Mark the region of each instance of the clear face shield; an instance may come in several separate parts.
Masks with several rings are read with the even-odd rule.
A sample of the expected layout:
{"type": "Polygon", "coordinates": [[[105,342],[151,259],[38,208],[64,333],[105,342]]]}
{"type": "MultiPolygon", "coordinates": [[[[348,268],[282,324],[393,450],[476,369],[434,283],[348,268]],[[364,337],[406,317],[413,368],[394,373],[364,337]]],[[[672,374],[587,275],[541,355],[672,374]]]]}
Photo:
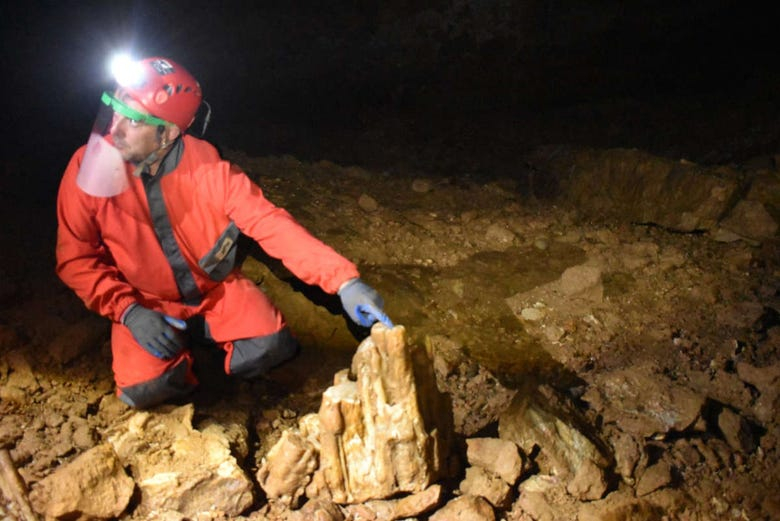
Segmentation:
{"type": "Polygon", "coordinates": [[[129,187],[133,166],[124,160],[121,153],[114,145],[111,135],[112,128],[120,118],[126,118],[131,126],[146,125],[167,125],[165,121],[150,115],[137,111],[123,102],[117,97],[104,92],[101,98],[101,104],[87,144],[86,150],[76,180],[77,184],[81,190],[90,195],[98,197],[110,197],[118,195],[129,187]]]}

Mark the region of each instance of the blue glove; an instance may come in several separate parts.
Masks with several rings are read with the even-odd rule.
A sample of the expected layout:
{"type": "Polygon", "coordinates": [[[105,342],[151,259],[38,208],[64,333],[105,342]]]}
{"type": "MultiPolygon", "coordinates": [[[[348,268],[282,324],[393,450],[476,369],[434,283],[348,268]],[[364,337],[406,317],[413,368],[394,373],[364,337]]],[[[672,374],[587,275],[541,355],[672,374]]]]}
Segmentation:
{"type": "Polygon", "coordinates": [[[384,302],[381,296],[372,288],[364,283],[358,277],[350,280],[342,286],[338,292],[340,298],[344,309],[351,319],[360,326],[369,327],[378,320],[391,329],[393,325],[389,318],[383,311],[384,302]]]}
{"type": "Polygon", "coordinates": [[[138,304],[134,304],[124,315],[123,324],[129,328],[135,339],[142,347],[155,357],[163,359],[170,359],[176,356],[183,346],[181,337],[177,330],[187,329],[184,321],[167,316],[138,304]]]}

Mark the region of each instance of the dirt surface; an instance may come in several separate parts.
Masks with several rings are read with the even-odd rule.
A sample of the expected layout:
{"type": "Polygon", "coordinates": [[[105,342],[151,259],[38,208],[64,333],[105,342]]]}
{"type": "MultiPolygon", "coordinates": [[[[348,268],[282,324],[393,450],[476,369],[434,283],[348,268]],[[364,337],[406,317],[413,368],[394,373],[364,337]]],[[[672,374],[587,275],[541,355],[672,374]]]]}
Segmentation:
{"type": "MultiPolygon", "coordinates": [[[[636,392],[649,402],[664,400],[670,390],[682,385],[704,404],[692,424],[637,439],[642,451],[635,475],[659,461],[669,462],[669,479],[659,489],[640,494],[635,483],[614,482],[606,499],[584,506],[569,497],[548,498],[558,518],[631,519],[631,507],[637,519],[779,519],[780,450],[775,372],[780,362],[780,321],[778,244],[718,243],[706,235],[673,233],[657,226],[583,221],[578,210],[527,195],[523,176],[498,178],[348,167],[325,161],[307,163],[293,157],[258,158],[230,150],[224,152],[258,181],[270,199],[285,207],[315,234],[358,263],[364,278],[383,294],[392,321],[405,326],[413,343],[431,342],[444,363],[440,384],[454,399],[456,425],[461,436],[496,435],[497,419],[514,391],[530,384],[547,384],[573,400],[606,442],[616,447],[627,428],[630,418],[621,417],[604,392],[618,375],[655,380],[656,385],[636,392]],[[549,289],[567,269],[596,262],[601,272],[601,294],[564,299],[549,289]],[[724,423],[723,410],[733,411],[739,424],[735,431],[724,423]],[[767,384],[745,375],[744,368],[764,371],[767,384]],[[642,499],[630,507],[625,498],[642,499]]],[[[4,222],[23,217],[29,229],[5,229],[2,246],[0,330],[0,441],[29,487],[95,444],[127,410],[114,398],[107,322],[90,314],[53,274],[55,216],[50,206],[16,205],[11,200],[2,208],[4,222]]],[[[250,246],[243,268],[278,303],[305,349],[296,361],[261,380],[243,383],[220,375],[220,353],[202,347],[196,354],[202,386],[192,398],[199,416],[234,410],[249,413],[252,447],[244,465],[250,475],[281,430],[318,407],[321,394],[367,332],[348,325],[335,298],[302,284],[250,246]]],[[[540,519],[518,502],[498,515],[505,519],[540,519]]],[[[7,501],[0,505],[0,518],[18,519],[18,507],[7,501]]],[[[247,517],[262,519],[262,493],[247,517]]]]}

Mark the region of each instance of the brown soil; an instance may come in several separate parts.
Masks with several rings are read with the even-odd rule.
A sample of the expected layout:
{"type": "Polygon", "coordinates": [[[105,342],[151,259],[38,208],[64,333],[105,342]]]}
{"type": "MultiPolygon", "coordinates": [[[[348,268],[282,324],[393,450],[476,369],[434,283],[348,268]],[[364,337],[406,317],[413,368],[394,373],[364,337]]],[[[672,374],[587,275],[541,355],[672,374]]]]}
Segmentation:
{"type": "MultiPolygon", "coordinates": [[[[587,401],[606,376],[619,370],[656,374],[661,385],[683,384],[706,401],[697,425],[643,441],[646,461],[669,460],[674,472],[669,485],[644,497],[645,519],[780,519],[777,489],[780,475],[776,401],[762,422],[754,415],[761,394],[736,375],[741,362],[764,369],[780,362],[777,244],[718,243],[704,235],[673,233],[655,226],[581,221],[578,211],[522,194],[520,181],[391,172],[339,166],[330,162],[304,163],[292,157],[254,158],[238,152],[227,153],[261,184],[270,199],[285,207],[315,234],[360,265],[364,278],[381,291],[393,322],[405,326],[413,343],[431,342],[448,365],[440,383],[452,396],[460,436],[495,435],[497,418],[513,389],[529,382],[548,384],[575,400],[600,434],[612,443],[621,418],[611,418],[609,404],[587,401]],[[544,286],[559,279],[564,270],[595,258],[603,260],[603,294],[600,299],[554,300],[544,286]],[[733,447],[718,424],[719,411],[732,409],[745,419],[749,441],[741,449],[733,447]],[[543,319],[521,320],[517,312],[537,305],[543,319]]],[[[50,208],[5,206],[4,222],[22,217],[34,229],[5,230],[0,319],[0,444],[8,449],[28,486],[100,441],[101,435],[125,410],[114,398],[107,324],[84,310],[80,302],[53,276],[54,216],[50,208]]],[[[236,408],[249,412],[256,438],[246,466],[250,475],[281,430],[318,407],[320,395],[337,370],[347,366],[352,352],[367,332],[348,326],[336,299],[301,284],[255,249],[249,248],[244,270],[276,300],[305,349],[299,359],[261,381],[239,382],[220,375],[219,353],[202,348],[197,354],[202,387],[193,398],[199,413],[236,408]]],[[[630,485],[615,483],[608,499],[590,508],[615,513],[614,497],[632,497],[630,485]]],[[[575,515],[579,507],[568,498],[559,498],[558,515],[575,515]]],[[[0,517],[15,519],[17,507],[7,502],[0,504],[0,517]]],[[[505,512],[505,519],[531,519],[518,505],[505,512]]]]}

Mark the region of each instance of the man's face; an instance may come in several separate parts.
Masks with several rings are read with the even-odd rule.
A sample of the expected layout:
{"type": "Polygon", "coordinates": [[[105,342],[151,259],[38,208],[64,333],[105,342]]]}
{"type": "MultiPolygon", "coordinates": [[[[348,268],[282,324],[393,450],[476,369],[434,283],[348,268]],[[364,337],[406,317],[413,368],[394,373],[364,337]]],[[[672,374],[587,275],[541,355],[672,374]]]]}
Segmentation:
{"type": "MultiPolygon", "coordinates": [[[[120,151],[123,160],[137,164],[145,159],[153,152],[160,148],[160,138],[158,133],[157,126],[148,124],[142,121],[132,120],[115,112],[111,128],[111,134],[115,148],[120,151]]],[[[133,109],[143,113],[147,113],[144,107],[128,96],[120,92],[116,95],[121,101],[133,109]]]]}

